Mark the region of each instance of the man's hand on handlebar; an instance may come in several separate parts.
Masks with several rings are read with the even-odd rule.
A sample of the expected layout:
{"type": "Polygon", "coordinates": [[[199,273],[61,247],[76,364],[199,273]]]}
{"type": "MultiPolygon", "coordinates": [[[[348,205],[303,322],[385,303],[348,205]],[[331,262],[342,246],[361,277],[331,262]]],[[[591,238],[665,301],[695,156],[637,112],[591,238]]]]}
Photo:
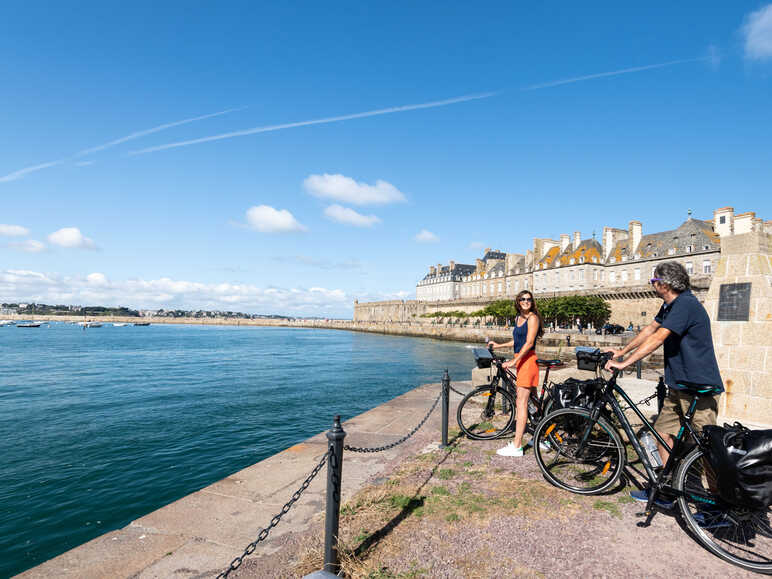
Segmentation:
{"type": "Polygon", "coordinates": [[[493,341],[488,341],[486,345],[487,348],[491,351],[495,348],[499,347],[499,344],[493,341]]]}
{"type": "Polygon", "coordinates": [[[605,364],[604,368],[610,371],[617,370],[621,371],[629,365],[629,362],[626,361],[622,362],[618,362],[612,359],[605,364]]]}
{"type": "Polygon", "coordinates": [[[612,348],[603,350],[603,353],[608,353],[612,354],[612,359],[618,358],[623,356],[622,350],[620,349],[610,349],[612,348]]]}

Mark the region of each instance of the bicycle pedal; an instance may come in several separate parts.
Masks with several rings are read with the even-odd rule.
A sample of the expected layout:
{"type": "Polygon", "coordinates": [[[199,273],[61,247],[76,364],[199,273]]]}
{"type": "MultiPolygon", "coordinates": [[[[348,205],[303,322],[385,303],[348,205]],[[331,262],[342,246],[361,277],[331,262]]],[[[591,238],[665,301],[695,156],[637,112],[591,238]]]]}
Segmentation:
{"type": "Polygon", "coordinates": [[[635,513],[635,516],[638,517],[644,517],[648,515],[649,514],[645,511],[641,511],[643,512],[639,512],[635,513]]]}
{"type": "Polygon", "coordinates": [[[647,519],[646,521],[640,521],[636,523],[637,527],[642,528],[646,528],[650,526],[650,520],[647,519]]]}

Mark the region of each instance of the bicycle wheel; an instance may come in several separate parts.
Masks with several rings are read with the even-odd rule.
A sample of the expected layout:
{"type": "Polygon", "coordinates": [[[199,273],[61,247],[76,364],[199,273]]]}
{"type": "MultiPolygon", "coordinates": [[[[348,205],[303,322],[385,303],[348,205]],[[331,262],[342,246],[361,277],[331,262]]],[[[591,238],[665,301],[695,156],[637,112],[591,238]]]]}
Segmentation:
{"type": "Polygon", "coordinates": [[[578,494],[596,494],[601,493],[612,487],[618,480],[626,463],[626,450],[618,433],[605,418],[600,417],[594,424],[588,410],[580,408],[568,408],[558,410],[548,415],[537,425],[534,437],[534,449],[537,462],[544,476],[548,481],[562,489],[578,494]]]}
{"type": "Polygon", "coordinates": [[[681,462],[674,477],[674,488],[682,493],[678,500],[682,518],[697,541],[714,554],[728,562],[750,571],[772,575],[772,529],[770,525],[772,507],[760,510],[752,510],[735,507],[723,502],[711,486],[715,488],[715,476],[701,449],[696,447],[681,462]]]}
{"type": "Polygon", "coordinates": [[[459,404],[457,411],[457,419],[459,427],[468,438],[480,440],[499,438],[513,427],[515,415],[515,404],[510,394],[500,386],[482,386],[475,389],[466,395],[459,404]]]}

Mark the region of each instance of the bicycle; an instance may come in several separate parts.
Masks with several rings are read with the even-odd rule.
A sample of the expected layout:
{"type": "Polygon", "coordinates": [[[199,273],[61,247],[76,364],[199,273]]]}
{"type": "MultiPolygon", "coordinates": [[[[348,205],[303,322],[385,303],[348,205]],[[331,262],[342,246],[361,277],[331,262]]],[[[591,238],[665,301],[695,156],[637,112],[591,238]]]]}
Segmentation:
{"type": "MultiPolygon", "coordinates": [[[[464,396],[457,409],[457,421],[460,429],[468,438],[478,440],[488,440],[500,438],[509,432],[513,432],[516,418],[516,376],[514,372],[501,366],[503,359],[493,355],[492,348],[488,346],[488,351],[497,370],[496,374],[488,385],[479,386],[464,396]]],[[[532,389],[528,405],[528,421],[527,430],[530,434],[539,420],[548,413],[552,406],[551,389],[548,385],[549,372],[553,368],[565,365],[560,359],[537,359],[537,365],[547,368],[539,395],[532,389]]]]}
{"type": "MultiPolygon", "coordinates": [[[[614,487],[626,469],[645,477],[649,484],[648,503],[640,515],[647,518],[637,526],[648,527],[657,511],[670,510],[657,503],[659,496],[676,500],[681,517],[689,531],[698,542],[721,559],[745,569],[772,575],[772,529],[770,525],[770,507],[757,512],[724,502],[714,489],[716,478],[707,460],[707,443],[695,432],[692,422],[699,396],[712,393],[708,391],[695,391],[681,428],[671,449],[617,382],[618,373],[616,369],[605,383],[600,395],[590,408],[576,407],[561,409],[549,414],[538,424],[534,433],[534,446],[537,462],[545,478],[554,485],[577,494],[591,495],[603,493],[614,487]],[[671,453],[659,472],[635,434],[615,395],[619,395],[643,423],[643,429],[651,433],[671,453]],[[639,458],[644,469],[643,473],[631,466],[617,424],[621,427],[639,458]],[[544,445],[539,443],[556,439],[560,444],[544,445]],[[692,439],[692,445],[686,441],[686,434],[692,439]],[[608,419],[614,417],[614,424],[608,419]]],[[[612,354],[598,354],[596,363],[603,367],[612,354]]]]}

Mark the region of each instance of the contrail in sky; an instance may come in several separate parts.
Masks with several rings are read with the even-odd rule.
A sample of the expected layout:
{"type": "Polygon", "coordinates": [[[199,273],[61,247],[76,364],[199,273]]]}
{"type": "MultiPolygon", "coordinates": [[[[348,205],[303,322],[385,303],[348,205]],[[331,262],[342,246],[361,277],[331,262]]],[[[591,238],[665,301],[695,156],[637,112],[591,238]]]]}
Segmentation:
{"type": "Polygon", "coordinates": [[[50,162],[24,168],[0,177],[0,183],[14,181],[22,178],[27,174],[31,173],[57,165],[62,164],[63,160],[59,160],[50,162]]]}
{"type": "Polygon", "coordinates": [[[468,95],[437,101],[392,107],[345,115],[267,126],[257,127],[189,140],[170,143],[129,152],[129,155],[139,155],[169,149],[261,133],[312,125],[325,124],[348,120],[382,115],[414,110],[431,108],[487,98],[495,96],[498,92],[487,92],[478,94],[468,95]]]}
{"type": "Polygon", "coordinates": [[[710,57],[697,58],[676,60],[663,63],[653,64],[607,72],[599,73],[544,83],[527,86],[520,89],[522,91],[527,91],[553,87],[568,84],[590,80],[599,78],[608,77],[654,69],[667,67],[679,64],[709,60],[710,57]]]}
{"type": "MultiPolygon", "coordinates": [[[[241,107],[239,108],[233,108],[213,113],[160,125],[146,130],[138,131],[95,147],[83,150],[74,154],[70,159],[74,159],[115,146],[116,145],[177,126],[186,124],[242,110],[247,107],[241,107]]],[[[22,178],[27,174],[65,163],[64,160],[58,160],[21,169],[4,176],[0,176],[0,183],[14,181],[22,178]]],[[[90,163],[76,163],[77,166],[85,166],[90,163]]]]}
{"type": "Polygon", "coordinates": [[[241,107],[239,108],[233,108],[213,113],[160,125],[146,130],[138,131],[95,147],[83,150],[75,154],[74,157],[80,157],[112,147],[116,145],[177,126],[211,118],[242,110],[247,107],[241,107]]]}

